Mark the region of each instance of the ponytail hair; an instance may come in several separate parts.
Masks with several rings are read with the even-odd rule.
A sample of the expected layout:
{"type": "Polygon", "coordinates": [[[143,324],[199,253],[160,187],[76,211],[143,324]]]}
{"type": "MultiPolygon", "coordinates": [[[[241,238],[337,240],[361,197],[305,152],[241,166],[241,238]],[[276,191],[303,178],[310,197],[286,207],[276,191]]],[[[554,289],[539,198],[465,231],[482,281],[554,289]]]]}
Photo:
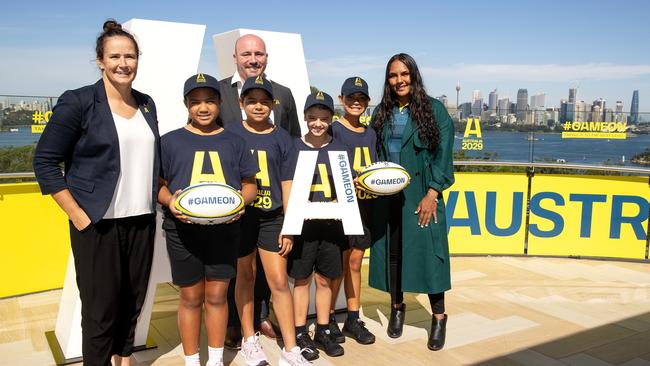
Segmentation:
{"type": "Polygon", "coordinates": [[[104,55],[104,45],[107,38],[120,36],[125,37],[132,41],[136,51],[136,57],[139,57],[140,51],[137,42],[132,34],[125,30],[123,30],[122,25],[113,19],[109,19],[104,22],[103,27],[103,31],[98,37],[96,41],[96,59],[102,59],[104,55]]]}

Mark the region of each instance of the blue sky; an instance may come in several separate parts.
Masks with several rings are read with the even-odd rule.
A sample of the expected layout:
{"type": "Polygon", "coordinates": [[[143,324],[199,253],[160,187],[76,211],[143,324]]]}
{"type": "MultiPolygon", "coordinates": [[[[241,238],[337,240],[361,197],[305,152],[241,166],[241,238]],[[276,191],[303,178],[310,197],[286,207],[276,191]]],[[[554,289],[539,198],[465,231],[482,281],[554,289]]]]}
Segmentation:
{"type": "Polygon", "coordinates": [[[373,99],[378,100],[386,59],[398,52],[407,52],[414,56],[421,68],[429,94],[437,96],[445,93],[454,104],[456,81],[461,83],[461,102],[469,100],[473,89],[479,89],[485,101],[490,90],[498,89],[499,97],[507,96],[514,101],[518,88],[527,88],[530,95],[545,91],[548,106],[558,106],[560,98],[567,98],[569,86],[579,86],[578,98],[590,103],[601,96],[611,106],[620,99],[628,111],[633,89],[640,90],[640,110],[650,112],[650,26],[648,22],[650,2],[641,0],[623,1],[598,0],[584,1],[459,1],[455,3],[434,1],[371,2],[353,1],[230,1],[98,1],[49,1],[4,2],[0,14],[0,94],[58,95],[65,90],[90,83],[99,76],[93,61],[94,41],[104,20],[110,17],[122,22],[135,18],[205,24],[207,28],[199,72],[216,73],[216,60],[211,35],[239,28],[250,28],[301,34],[311,84],[336,95],[344,78],[357,74],[369,82],[373,99]]]}

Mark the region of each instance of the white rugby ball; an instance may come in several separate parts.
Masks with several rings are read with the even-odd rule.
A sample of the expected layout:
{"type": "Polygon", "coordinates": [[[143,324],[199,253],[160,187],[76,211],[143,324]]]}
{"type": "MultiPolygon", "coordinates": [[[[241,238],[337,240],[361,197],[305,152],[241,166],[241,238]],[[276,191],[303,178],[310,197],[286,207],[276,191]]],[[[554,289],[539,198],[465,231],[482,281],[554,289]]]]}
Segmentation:
{"type": "Polygon", "coordinates": [[[410,182],[410,176],[406,170],[401,165],[390,162],[377,162],[368,166],[360,172],[358,179],[360,186],[366,191],[373,194],[382,196],[395,194],[403,190],[410,182]]]}
{"type": "Polygon", "coordinates": [[[241,194],[234,188],[226,184],[205,182],[192,185],[182,190],[175,202],[175,207],[186,216],[188,220],[194,223],[206,225],[220,224],[226,222],[235,216],[244,208],[244,200],[241,194]]]}

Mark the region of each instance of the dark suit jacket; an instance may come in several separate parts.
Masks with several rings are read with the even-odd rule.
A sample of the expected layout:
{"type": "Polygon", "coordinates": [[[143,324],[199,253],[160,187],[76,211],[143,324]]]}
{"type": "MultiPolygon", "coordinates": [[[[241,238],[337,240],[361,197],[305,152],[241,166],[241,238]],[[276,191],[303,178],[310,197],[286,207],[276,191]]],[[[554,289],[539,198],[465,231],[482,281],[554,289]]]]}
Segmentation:
{"type": "MultiPolygon", "coordinates": [[[[103,83],[100,79],[97,83],[74,90],[69,90],[61,95],[37,145],[34,158],[34,171],[39,185],[43,194],[52,194],[68,188],[72,195],[94,224],[103,218],[111,202],[120,172],[120,157],[118,137],[103,83]],[[64,163],[65,176],[61,173],[60,162],[64,163]]],[[[157,200],[159,165],[159,136],[155,104],[149,96],[133,90],[133,94],[140,109],[155,137],[154,168],[152,175],[152,211],[157,200]]]]}
{"type": "MultiPolygon", "coordinates": [[[[274,105],[273,109],[274,117],[274,123],[288,131],[291,136],[298,137],[302,136],[294,99],[290,89],[278,83],[271,81],[273,89],[274,99],[274,105]]],[[[224,127],[233,122],[241,122],[242,118],[242,114],[239,104],[239,97],[236,85],[232,85],[232,77],[219,81],[222,100],[221,109],[218,122],[224,127]]]]}

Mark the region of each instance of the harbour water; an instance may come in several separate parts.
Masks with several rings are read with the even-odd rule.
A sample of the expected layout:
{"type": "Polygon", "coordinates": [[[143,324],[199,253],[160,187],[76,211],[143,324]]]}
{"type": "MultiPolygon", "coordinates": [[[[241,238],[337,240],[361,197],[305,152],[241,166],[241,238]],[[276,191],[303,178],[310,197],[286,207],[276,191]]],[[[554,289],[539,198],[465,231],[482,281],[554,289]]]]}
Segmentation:
{"type": "MultiPolygon", "coordinates": [[[[483,150],[477,151],[465,151],[468,157],[482,157],[489,152],[493,160],[500,161],[529,162],[560,162],[569,164],[606,165],[620,164],[630,166],[638,166],[630,161],[633,156],[642,152],[650,147],[650,135],[643,135],[629,136],[625,139],[563,139],[560,133],[536,133],[531,136],[526,132],[484,131],[482,135],[483,143],[483,150]]],[[[462,134],[457,132],[454,147],[455,151],[461,149],[462,134]]]]}
{"type": "MultiPolygon", "coordinates": [[[[643,135],[629,136],[625,139],[563,139],[560,133],[534,133],[532,140],[527,132],[482,131],[483,150],[465,150],[466,156],[481,158],[487,153],[491,154],[493,160],[500,161],[531,162],[531,150],[533,162],[565,162],[569,164],[587,164],[592,165],[609,164],[620,164],[630,166],[637,166],[630,161],[632,157],[650,147],[650,135],[643,135]]],[[[12,146],[17,147],[36,143],[41,134],[32,134],[30,126],[17,126],[18,132],[0,131],[0,148],[12,146]]],[[[455,150],[461,150],[462,133],[457,133],[454,146],[455,150]]]]}

